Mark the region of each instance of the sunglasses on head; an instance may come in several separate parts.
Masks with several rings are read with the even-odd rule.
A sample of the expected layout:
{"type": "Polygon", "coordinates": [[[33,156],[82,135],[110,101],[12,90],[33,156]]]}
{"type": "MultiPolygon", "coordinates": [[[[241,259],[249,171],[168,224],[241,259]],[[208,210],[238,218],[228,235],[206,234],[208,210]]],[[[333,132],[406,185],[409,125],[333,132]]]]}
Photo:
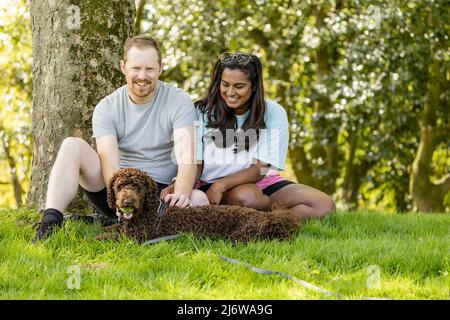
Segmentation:
{"type": "Polygon", "coordinates": [[[236,62],[241,65],[246,65],[252,61],[252,57],[250,54],[240,53],[241,52],[233,53],[225,52],[220,56],[220,60],[223,64],[224,63],[236,62]]]}

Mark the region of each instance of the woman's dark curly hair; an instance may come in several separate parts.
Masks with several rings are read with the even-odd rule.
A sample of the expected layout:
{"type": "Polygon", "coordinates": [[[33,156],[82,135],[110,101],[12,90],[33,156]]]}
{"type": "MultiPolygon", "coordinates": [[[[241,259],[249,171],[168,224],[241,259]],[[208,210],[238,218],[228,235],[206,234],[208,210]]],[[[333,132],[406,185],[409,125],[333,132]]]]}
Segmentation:
{"type": "MultiPolygon", "coordinates": [[[[216,63],[211,75],[211,81],[206,93],[205,97],[195,102],[195,106],[203,113],[207,115],[207,127],[219,129],[221,133],[222,141],[215,141],[217,147],[228,147],[232,141],[225,139],[227,130],[237,130],[237,120],[233,110],[227,106],[220,93],[220,86],[224,69],[239,70],[247,74],[252,86],[252,94],[250,98],[249,109],[249,114],[241,128],[244,132],[250,129],[256,130],[257,138],[259,137],[259,129],[265,129],[264,115],[265,113],[264,90],[262,68],[261,60],[255,55],[239,53],[226,54],[226,60],[223,54],[216,63]]],[[[244,148],[248,151],[249,145],[248,140],[244,148]]]]}

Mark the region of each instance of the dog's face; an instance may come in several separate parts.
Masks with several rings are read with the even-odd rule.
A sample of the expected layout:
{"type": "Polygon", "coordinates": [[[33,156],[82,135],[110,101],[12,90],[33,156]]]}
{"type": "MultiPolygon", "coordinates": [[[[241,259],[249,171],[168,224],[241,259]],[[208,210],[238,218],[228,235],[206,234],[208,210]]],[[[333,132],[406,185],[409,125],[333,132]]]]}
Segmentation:
{"type": "Polygon", "coordinates": [[[145,190],[138,185],[131,183],[127,184],[116,184],[114,187],[114,192],[116,196],[116,200],[115,205],[117,210],[116,213],[119,219],[119,221],[123,220],[127,221],[132,219],[140,213],[138,209],[143,207],[143,203],[145,199],[145,190]]]}
{"type": "Polygon", "coordinates": [[[116,208],[116,213],[120,221],[128,221],[138,218],[140,214],[149,210],[150,202],[155,202],[157,186],[153,179],[145,173],[139,170],[127,168],[128,169],[122,169],[115,173],[111,179],[108,188],[108,203],[111,208],[116,208]]]}

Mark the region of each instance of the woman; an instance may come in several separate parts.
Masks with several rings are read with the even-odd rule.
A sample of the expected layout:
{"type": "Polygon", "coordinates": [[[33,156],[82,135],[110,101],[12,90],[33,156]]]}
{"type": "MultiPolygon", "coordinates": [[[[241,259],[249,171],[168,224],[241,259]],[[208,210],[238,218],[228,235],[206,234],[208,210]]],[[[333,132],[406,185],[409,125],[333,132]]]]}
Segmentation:
{"type": "Polygon", "coordinates": [[[211,81],[205,97],[195,103],[199,114],[199,125],[197,129],[197,157],[199,161],[197,177],[200,178],[195,187],[206,193],[197,203],[225,204],[238,205],[263,210],[269,210],[273,204],[289,208],[298,218],[313,218],[322,217],[335,210],[334,201],[326,194],[311,187],[286,180],[280,176],[278,170],[284,170],[288,144],[288,120],[284,108],[270,100],[264,99],[264,90],[261,61],[256,55],[237,53],[224,53],[216,63],[211,77],[211,81]]]}

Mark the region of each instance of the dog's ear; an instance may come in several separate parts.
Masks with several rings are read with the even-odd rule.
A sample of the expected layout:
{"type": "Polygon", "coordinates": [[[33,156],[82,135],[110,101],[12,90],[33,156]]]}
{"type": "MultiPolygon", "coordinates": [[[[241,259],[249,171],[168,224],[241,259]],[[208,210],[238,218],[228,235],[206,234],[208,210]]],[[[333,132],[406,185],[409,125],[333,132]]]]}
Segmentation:
{"type": "Polygon", "coordinates": [[[148,174],[144,173],[143,177],[142,182],[145,186],[145,199],[143,207],[146,212],[151,212],[156,209],[157,204],[157,192],[158,188],[155,182],[154,181],[148,174]]]}
{"type": "Polygon", "coordinates": [[[119,175],[117,171],[110,179],[108,184],[107,187],[107,198],[108,206],[113,209],[116,207],[116,199],[115,195],[114,186],[119,175]]]}

